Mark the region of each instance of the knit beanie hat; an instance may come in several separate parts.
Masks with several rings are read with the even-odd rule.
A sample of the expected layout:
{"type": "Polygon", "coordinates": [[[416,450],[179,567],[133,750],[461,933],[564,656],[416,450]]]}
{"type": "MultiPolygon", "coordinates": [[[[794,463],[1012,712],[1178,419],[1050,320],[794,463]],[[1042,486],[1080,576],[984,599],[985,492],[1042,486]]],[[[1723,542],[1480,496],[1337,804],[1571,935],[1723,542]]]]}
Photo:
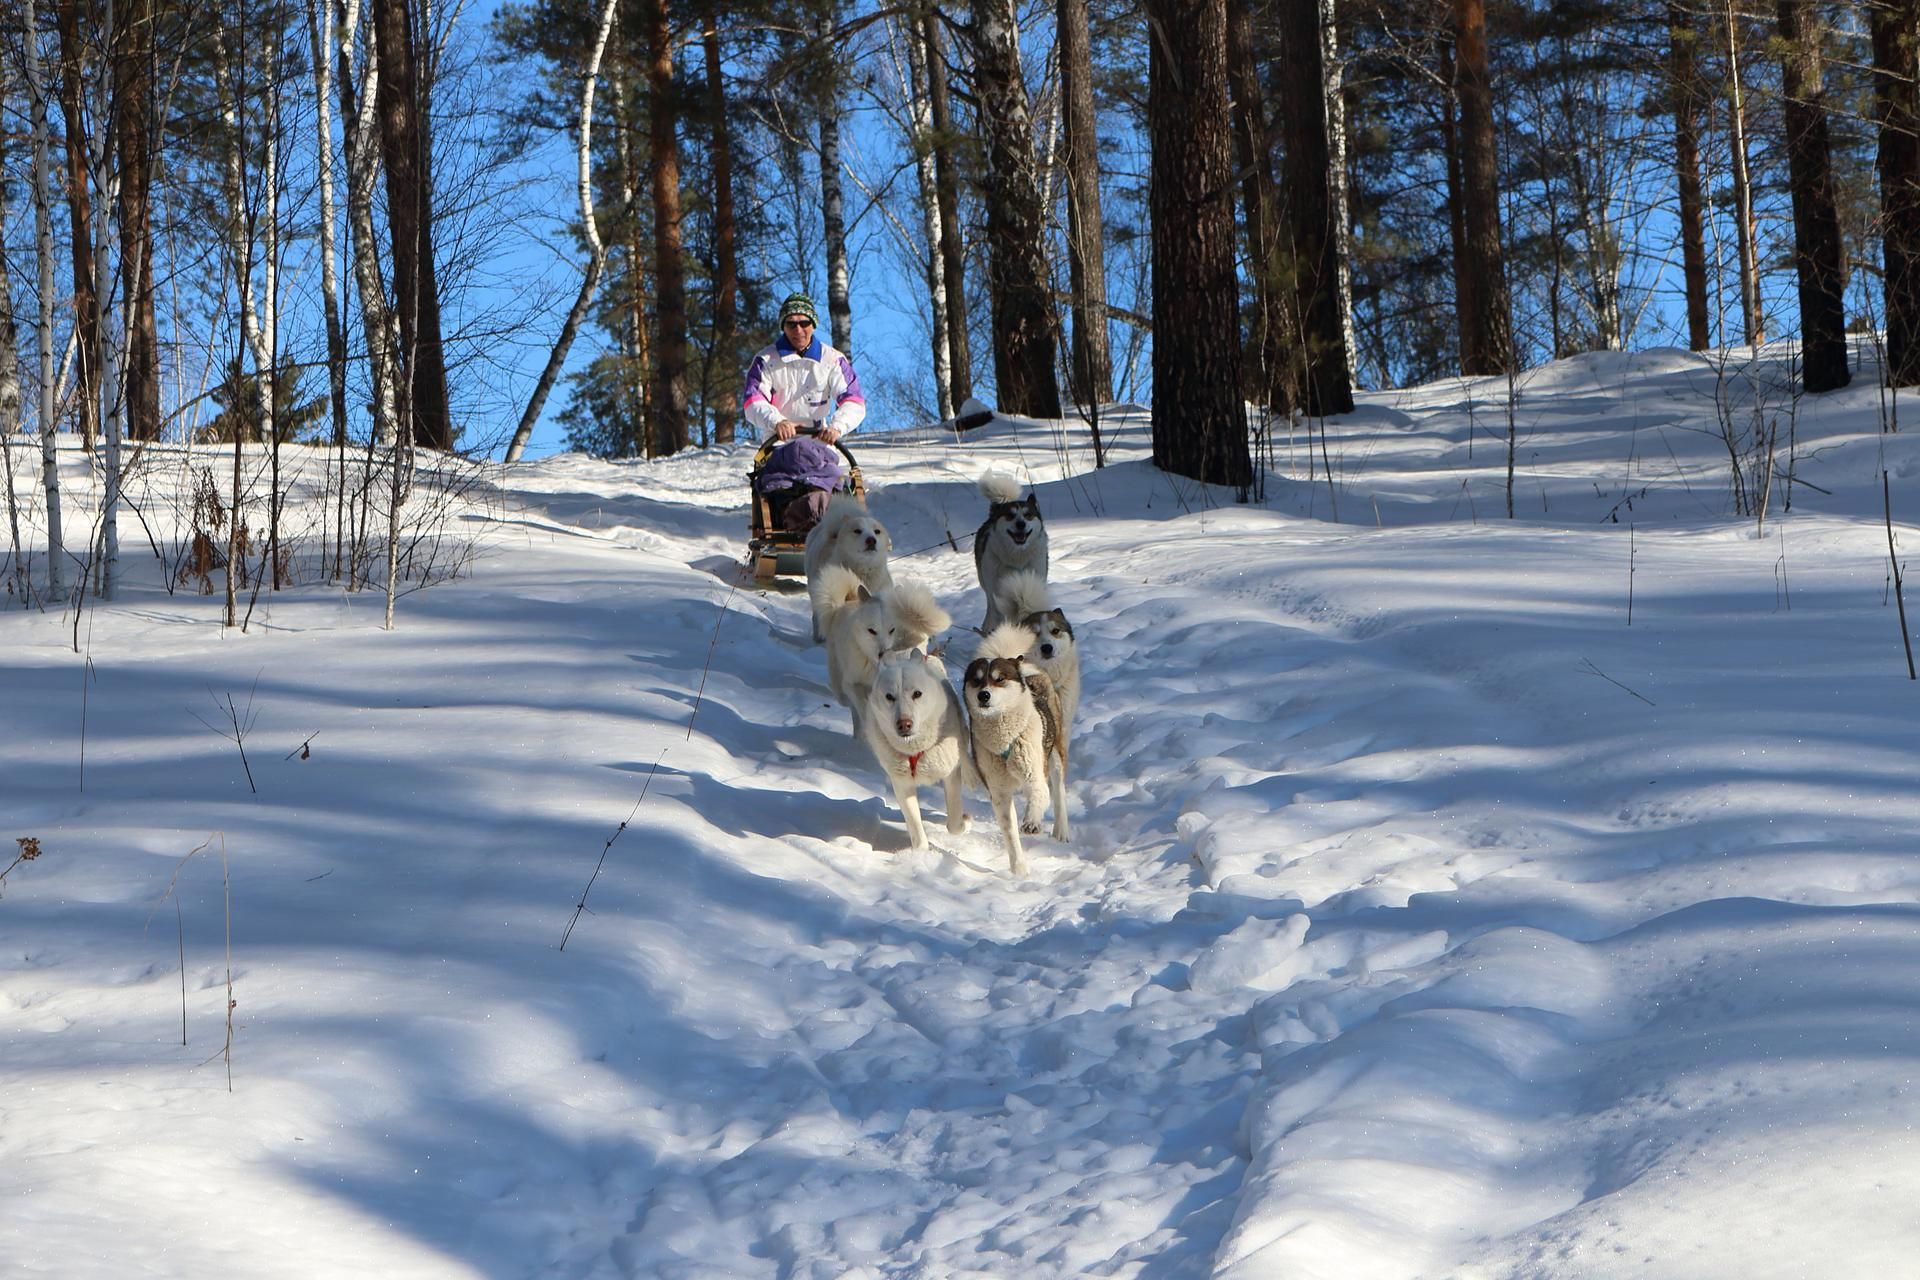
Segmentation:
{"type": "Polygon", "coordinates": [[[789,317],[802,316],[817,327],[818,322],[817,313],[813,302],[809,296],[801,292],[794,292],[787,296],[780,308],[779,317],[783,324],[789,317]]]}

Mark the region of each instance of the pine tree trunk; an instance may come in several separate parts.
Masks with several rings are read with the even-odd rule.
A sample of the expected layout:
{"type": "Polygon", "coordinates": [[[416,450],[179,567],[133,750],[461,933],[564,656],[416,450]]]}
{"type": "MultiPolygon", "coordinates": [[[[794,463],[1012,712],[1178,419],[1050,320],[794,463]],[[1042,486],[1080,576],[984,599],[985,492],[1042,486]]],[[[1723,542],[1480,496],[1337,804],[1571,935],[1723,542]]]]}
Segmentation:
{"type": "Polygon", "coordinates": [[[1148,128],[1151,156],[1153,376],[1152,423],[1154,462],[1162,469],[1209,483],[1236,486],[1244,499],[1253,479],[1241,378],[1238,299],[1234,245],[1232,147],[1226,67],[1226,0],[1146,0],[1149,77],[1148,128]]]}
{"type": "Polygon", "coordinates": [[[1054,364],[1054,314],[1044,212],[1013,0],[972,0],[972,37],[978,116],[986,153],[982,182],[985,201],[989,284],[998,406],[1003,412],[1041,418],[1060,417],[1060,399],[1054,364]]]}
{"type": "Polygon", "coordinates": [[[116,0],[126,8],[117,16],[112,58],[115,86],[114,136],[118,158],[117,182],[123,305],[128,313],[124,367],[127,433],[137,440],[157,440],[161,431],[157,325],[155,316],[151,200],[154,128],[153,30],[154,8],[152,0],[116,0]]]}
{"type": "Polygon", "coordinates": [[[51,159],[46,103],[46,83],[42,61],[36,0],[25,0],[25,67],[31,113],[33,188],[38,302],[36,325],[38,420],[42,451],[42,481],[45,495],[48,550],[47,599],[58,601],[64,597],[63,571],[64,551],[61,494],[58,466],[57,412],[54,379],[54,246],[52,226],[51,159]]]}
{"type": "Polygon", "coordinates": [[[947,332],[950,350],[950,398],[957,414],[973,394],[968,302],[965,289],[965,255],[959,215],[959,179],[955,152],[959,142],[950,106],[947,65],[941,20],[936,9],[930,7],[921,21],[928,67],[928,103],[931,121],[940,229],[939,250],[947,309],[947,332]]]}
{"type": "Polygon", "coordinates": [[[1920,0],[1888,0],[1887,4],[1871,11],[1878,135],[1877,166],[1879,172],[1885,281],[1886,381],[1891,387],[1920,385],[1920,89],[1920,56],[1915,49],[1920,37],[1920,0]]]}
{"type": "Polygon", "coordinates": [[[670,455],[687,447],[687,326],[682,249],[676,102],[673,78],[671,13],[667,0],[655,0],[650,7],[648,37],[650,101],[649,119],[655,240],[657,342],[650,445],[654,456],[670,455]]]}
{"type": "Polygon", "coordinates": [[[1461,278],[1471,296],[1471,328],[1465,333],[1461,358],[1463,374],[1475,376],[1510,373],[1515,369],[1510,312],[1500,236],[1498,174],[1485,22],[1484,0],[1452,0],[1456,28],[1455,83],[1460,112],[1459,151],[1463,184],[1460,192],[1465,254],[1461,278]]]}
{"type": "Polygon", "coordinates": [[[414,443],[446,452],[453,444],[433,244],[432,173],[422,117],[426,105],[412,30],[412,0],[373,0],[374,42],[380,77],[375,95],[385,170],[403,375],[406,379],[414,443]]]}
{"type": "Polygon", "coordinates": [[[1306,364],[1304,408],[1314,416],[1350,413],[1354,406],[1344,330],[1340,312],[1331,157],[1327,131],[1325,84],[1318,5],[1280,5],[1283,99],[1292,273],[1306,364]]]}
{"type": "Polygon", "coordinates": [[[1708,282],[1705,243],[1705,201],[1700,169],[1699,140],[1699,106],[1702,90],[1697,61],[1698,35],[1689,16],[1677,0],[1668,0],[1669,78],[1675,136],[1675,161],[1679,201],[1679,215],[1690,350],[1703,351],[1710,345],[1708,282]]]}
{"type": "Polygon", "coordinates": [[[621,206],[629,212],[625,220],[627,235],[625,247],[628,269],[625,338],[625,390],[628,398],[626,443],[628,456],[652,456],[651,400],[653,377],[652,350],[648,319],[650,292],[643,221],[639,214],[639,166],[634,141],[641,131],[639,121],[629,107],[624,78],[616,76],[611,79],[617,119],[621,122],[618,137],[621,206]]]}
{"type": "MultiPolygon", "coordinates": [[[[1469,272],[1470,266],[1464,206],[1465,175],[1457,97],[1452,92],[1442,95],[1440,124],[1447,179],[1446,207],[1454,289],[1455,330],[1460,351],[1466,352],[1477,324],[1475,312],[1477,301],[1469,272]]],[[[1450,43],[1443,43],[1441,49],[1442,72],[1445,83],[1451,86],[1457,81],[1455,49],[1450,43]]],[[[1555,324],[1556,356],[1558,333],[1557,319],[1555,324]]]]}
{"type": "Polygon", "coordinates": [[[1253,297],[1250,360],[1244,361],[1249,398],[1280,414],[1291,413],[1298,403],[1301,378],[1297,324],[1286,285],[1287,269],[1281,249],[1280,229],[1283,212],[1274,171],[1264,95],[1257,69],[1261,61],[1248,0],[1228,0],[1227,35],[1236,161],[1241,177],[1241,203],[1253,297]]]}
{"type": "Polygon", "coordinates": [[[1107,329],[1105,265],[1097,135],[1087,0],[1056,0],[1058,48],[1064,121],[1063,148],[1068,211],[1067,246],[1073,309],[1070,373],[1074,399],[1083,406],[1096,407],[1112,400],[1112,372],[1107,329]]]}
{"type": "MultiPolygon", "coordinates": [[[[712,135],[715,273],[713,319],[713,349],[724,358],[734,352],[738,328],[739,271],[737,257],[732,144],[722,63],[718,0],[707,0],[705,50],[712,135]]],[[[713,436],[718,444],[735,441],[737,420],[731,397],[717,396],[712,403],[713,436]]]]}
{"type": "Polygon", "coordinates": [[[56,17],[60,44],[61,72],[59,95],[63,116],[76,340],[75,370],[79,428],[84,448],[91,454],[98,436],[99,381],[102,364],[99,297],[94,282],[94,254],[91,240],[93,220],[88,183],[87,129],[81,106],[86,64],[79,26],[83,0],[57,0],[56,17]]]}
{"type": "Polygon", "coordinates": [[[1794,216],[1795,258],[1801,325],[1803,384],[1810,393],[1846,387],[1851,377],[1846,346],[1844,298],[1845,276],[1844,253],[1837,211],[1819,53],[1819,25],[1814,8],[1804,0],[1777,0],[1778,27],[1784,43],[1784,111],[1794,216]]]}

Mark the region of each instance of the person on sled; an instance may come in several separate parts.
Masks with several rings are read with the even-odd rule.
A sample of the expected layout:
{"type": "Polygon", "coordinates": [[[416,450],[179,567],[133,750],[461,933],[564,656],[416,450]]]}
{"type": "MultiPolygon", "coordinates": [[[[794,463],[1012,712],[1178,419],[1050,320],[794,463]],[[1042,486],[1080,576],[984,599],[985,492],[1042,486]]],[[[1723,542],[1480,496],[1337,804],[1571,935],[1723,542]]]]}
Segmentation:
{"type": "Polygon", "coordinates": [[[809,296],[795,291],[784,300],[780,310],[782,333],[774,342],[757,353],[748,370],[743,396],[743,415],[763,439],[781,442],[763,468],[761,486],[764,492],[792,491],[779,520],[790,531],[803,532],[818,521],[842,475],[836,441],[856,429],[866,415],[865,399],[850,358],[816,336],[817,312],[809,296]]]}

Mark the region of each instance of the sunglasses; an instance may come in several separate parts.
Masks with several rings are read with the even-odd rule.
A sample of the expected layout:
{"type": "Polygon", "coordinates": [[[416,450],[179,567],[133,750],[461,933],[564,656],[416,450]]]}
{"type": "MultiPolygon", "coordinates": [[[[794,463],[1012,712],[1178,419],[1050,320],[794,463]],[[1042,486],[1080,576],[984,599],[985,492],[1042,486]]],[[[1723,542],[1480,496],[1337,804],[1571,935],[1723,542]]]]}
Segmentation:
{"type": "Polygon", "coordinates": [[[783,321],[784,328],[810,328],[814,327],[814,322],[806,319],[787,319],[783,321]]]}

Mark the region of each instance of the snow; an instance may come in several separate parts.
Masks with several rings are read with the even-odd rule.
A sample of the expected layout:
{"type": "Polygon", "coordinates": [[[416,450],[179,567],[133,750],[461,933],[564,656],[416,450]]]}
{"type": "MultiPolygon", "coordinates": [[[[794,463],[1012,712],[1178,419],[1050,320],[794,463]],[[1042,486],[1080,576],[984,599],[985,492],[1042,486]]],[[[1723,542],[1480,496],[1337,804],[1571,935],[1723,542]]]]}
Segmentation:
{"type": "Polygon", "coordinates": [[[887,783],[830,698],[800,589],[740,584],[747,444],[624,465],[566,455],[501,470],[448,527],[477,553],[462,577],[404,597],[389,633],[377,597],[314,584],[262,597],[245,634],[219,627],[219,599],[169,592],[127,524],[129,588],[82,613],[0,613],[0,849],[34,836],[44,851],[0,884],[0,1267],[8,1277],[656,1277],[660,1280],[1023,1277],[1760,1277],[1911,1274],[1920,1234],[1914,1067],[1920,1056],[1920,755],[1880,501],[1885,467],[1903,556],[1914,540],[1920,445],[1882,429],[1871,365],[1846,392],[1790,399],[1781,355],[1729,362],[1672,351],[1581,357],[1528,373],[1517,388],[1515,518],[1506,519],[1506,384],[1471,380],[1368,396],[1321,441],[1280,425],[1262,502],[1155,472],[1144,409],[1103,414],[1111,465],[1094,471],[1085,425],[1002,419],[957,441],[933,428],[853,437],[875,511],[893,530],[896,578],[925,582],[961,623],[944,639],[964,659],[982,603],[968,553],[984,470],[1009,467],[1035,483],[1052,532],[1052,590],[1079,632],[1085,682],[1069,780],[1074,841],[1027,840],[1032,875],[1012,880],[984,795],[970,795],[973,829],[913,853],[887,783]],[[1732,515],[1721,409],[1743,430],[1770,418],[1795,467],[1764,521],[1732,515]],[[254,793],[224,718],[241,712],[254,793]],[[229,930],[234,1033],[225,1061],[229,930]]]}

